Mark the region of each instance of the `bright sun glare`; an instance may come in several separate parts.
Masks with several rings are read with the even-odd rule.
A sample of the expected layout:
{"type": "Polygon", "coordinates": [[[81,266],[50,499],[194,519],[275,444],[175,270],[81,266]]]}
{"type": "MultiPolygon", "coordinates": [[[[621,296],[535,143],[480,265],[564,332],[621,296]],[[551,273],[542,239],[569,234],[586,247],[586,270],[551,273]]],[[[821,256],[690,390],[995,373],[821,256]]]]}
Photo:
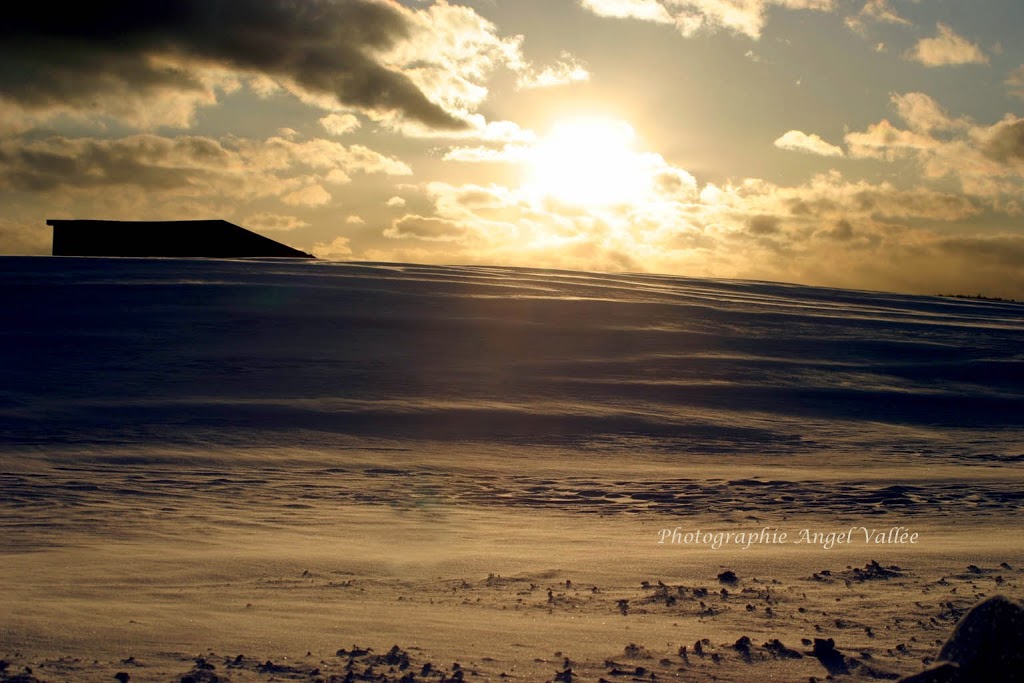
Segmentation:
{"type": "Polygon", "coordinates": [[[577,118],[558,122],[545,137],[541,139],[530,155],[527,166],[526,186],[537,198],[551,198],[565,203],[589,207],[605,206],[639,200],[646,190],[646,175],[643,168],[643,156],[633,150],[634,130],[626,123],[619,120],[600,118],[577,118]]]}

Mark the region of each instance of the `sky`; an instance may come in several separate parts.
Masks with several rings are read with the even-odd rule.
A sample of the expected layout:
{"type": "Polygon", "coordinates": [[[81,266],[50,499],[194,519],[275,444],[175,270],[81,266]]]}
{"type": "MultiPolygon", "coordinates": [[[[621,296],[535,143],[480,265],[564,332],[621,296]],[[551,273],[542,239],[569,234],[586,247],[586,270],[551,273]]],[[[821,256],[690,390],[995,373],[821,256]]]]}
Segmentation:
{"type": "Polygon", "coordinates": [[[325,259],[484,264],[767,280],[870,290],[1024,298],[1024,5],[1016,0],[489,0],[454,2],[363,0],[188,0],[156,2],[101,1],[59,9],[38,1],[6,9],[0,38],[0,254],[49,254],[52,236],[45,219],[173,220],[223,218],[325,259]]]}

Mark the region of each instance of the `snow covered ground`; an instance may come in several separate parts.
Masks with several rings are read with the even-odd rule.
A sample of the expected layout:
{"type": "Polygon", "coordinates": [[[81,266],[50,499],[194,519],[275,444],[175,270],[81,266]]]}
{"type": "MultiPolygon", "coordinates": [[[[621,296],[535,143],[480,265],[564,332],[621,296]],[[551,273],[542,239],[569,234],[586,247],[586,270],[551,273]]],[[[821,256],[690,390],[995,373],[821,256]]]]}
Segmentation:
{"type": "Polygon", "coordinates": [[[933,655],[960,613],[984,594],[1024,595],[1024,305],[824,289],[781,284],[498,268],[312,262],[2,257],[0,289],[5,304],[0,346],[0,652],[10,675],[28,666],[40,680],[110,680],[120,670],[138,681],[194,680],[368,680],[373,676],[492,680],[801,680],[833,674],[868,680],[913,672],[933,655]],[[840,658],[814,656],[813,639],[834,639],[840,658]]]}

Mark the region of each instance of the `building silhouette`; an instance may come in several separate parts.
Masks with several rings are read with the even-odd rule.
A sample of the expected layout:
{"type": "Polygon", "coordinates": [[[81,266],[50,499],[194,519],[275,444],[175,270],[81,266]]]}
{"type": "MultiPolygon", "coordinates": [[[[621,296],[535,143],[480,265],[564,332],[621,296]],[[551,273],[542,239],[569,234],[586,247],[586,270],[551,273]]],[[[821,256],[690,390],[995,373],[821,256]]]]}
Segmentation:
{"type": "Polygon", "coordinates": [[[45,222],[54,229],[52,254],[58,256],[165,257],[247,258],[259,257],[315,258],[309,254],[290,247],[223,220],[161,221],[58,220],[52,219],[45,222]]]}

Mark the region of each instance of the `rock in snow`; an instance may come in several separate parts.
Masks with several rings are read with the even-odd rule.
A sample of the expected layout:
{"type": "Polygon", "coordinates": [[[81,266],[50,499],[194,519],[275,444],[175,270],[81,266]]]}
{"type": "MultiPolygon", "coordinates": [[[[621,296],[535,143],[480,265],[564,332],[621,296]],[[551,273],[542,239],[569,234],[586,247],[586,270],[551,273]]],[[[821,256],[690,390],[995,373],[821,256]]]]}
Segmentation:
{"type": "Polygon", "coordinates": [[[1024,682],[1024,603],[1002,596],[994,596],[979,603],[963,616],[940,651],[937,665],[913,676],[902,679],[900,683],[1013,683],[1024,682]]]}

